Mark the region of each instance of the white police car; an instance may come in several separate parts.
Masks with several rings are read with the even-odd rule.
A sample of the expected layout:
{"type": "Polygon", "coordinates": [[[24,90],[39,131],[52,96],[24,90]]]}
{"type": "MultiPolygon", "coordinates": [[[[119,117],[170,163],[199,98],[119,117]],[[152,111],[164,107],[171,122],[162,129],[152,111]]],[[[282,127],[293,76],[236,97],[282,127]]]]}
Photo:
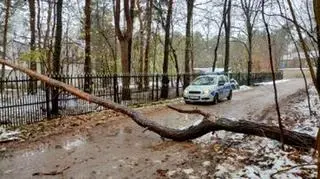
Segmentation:
{"type": "Polygon", "coordinates": [[[198,77],[193,81],[191,83],[184,91],[183,95],[185,103],[200,102],[210,102],[214,104],[215,104],[219,101],[224,98],[231,100],[232,96],[232,87],[228,77],[224,75],[203,75],[198,77]]]}

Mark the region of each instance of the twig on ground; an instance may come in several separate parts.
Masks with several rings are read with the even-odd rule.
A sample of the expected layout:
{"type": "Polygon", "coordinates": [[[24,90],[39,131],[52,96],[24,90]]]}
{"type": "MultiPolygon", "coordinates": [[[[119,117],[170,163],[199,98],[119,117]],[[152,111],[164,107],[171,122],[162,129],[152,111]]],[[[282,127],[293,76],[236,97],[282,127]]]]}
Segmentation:
{"type": "Polygon", "coordinates": [[[280,170],[270,175],[270,178],[273,178],[275,175],[280,174],[286,172],[295,168],[308,166],[317,165],[315,164],[306,163],[304,164],[297,165],[284,169],[280,170]]]}
{"type": "Polygon", "coordinates": [[[46,172],[37,172],[32,174],[32,176],[38,176],[49,175],[54,176],[55,175],[59,175],[63,174],[64,171],[70,168],[70,166],[68,166],[66,167],[60,171],[54,170],[56,171],[46,172]]]}

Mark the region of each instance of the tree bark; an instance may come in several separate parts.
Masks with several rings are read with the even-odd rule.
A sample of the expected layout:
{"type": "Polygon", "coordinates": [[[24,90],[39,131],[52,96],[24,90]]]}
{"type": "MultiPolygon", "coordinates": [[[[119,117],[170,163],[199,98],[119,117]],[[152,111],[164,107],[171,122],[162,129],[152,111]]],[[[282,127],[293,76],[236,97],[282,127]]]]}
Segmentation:
{"type": "MultiPolygon", "coordinates": [[[[29,18],[29,23],[31,32],[30,49],[32,56],[31,54],[30,65],[30,69],[37,71],[37,66],[36,59],[33,58],[35,49],[36,49],[36,30],[35,23],[36,19],[35,0],[28,0],[30,17],[29,18]]],[[[28,93],[30,94],[34,94],[36,93],[37,83],[31,76],[28,86],[28,93]]]]}
{"type": "Polygon", "coordinates": [[[169,87],[168,68],[169,52],[170,38],[170,28],[172,16],[172,12],[173,0],[168,0],[167,3],[168,8],[166,20],[165,29],[165,37],[164,52],[163,69],[162,84],[161,89],[161,93],[160,97],[164,99],[167,99],[168,97],[169,87]]]}
{"type": "Polygon", "coordinates": [[[133,22],[134,16],[133,12],[134,8],[135,0],[132,0],[128,1],[128,0],[124,1],[124,11],[126,26],[126,28],[123,33],[120,28],[120,9],[121,3],[120,5],[120,0],[113,0],[114,6],[114,19],[116,36],[117,36],[120,43],[121,57],[122,72],[125,77],[121,79],[123,84],[122,89],[122,99],[125,100],[131,100],[130,84],[131,52],[132,39],[133,27],[133,22]]]}
{"type": "Polygon", "coordinates": [[[84,86],[84,91],[90,93],[91,93],[91,89],[92,79],[90,75],[91,75],[91,44],[90,46],[91,40],[91,0],[85,0],[85,29],[85,56],[84,71],[85,79],[84,86]]]}
{"type": "Polygon", "coordinates": [[[184,79],[183,88],[186,88],[190,83],[190,62],[192,58],[192,52],[191,29],[191,25],[193,13],[194,0],[186,0],[187,4],[187,15],[186,30],[186,34],[185,55],[185,74],[184,79]]]}
{"type": "MultiPolygon", "coordinates": [[[[163,126],[152,120],[149,120],[140,113],[130,108],[99,97],[94,96],[88,93],[86,93],[72,86],[56,80],[21,66],[9,62],[4,60],[0,59],[0,64],[6,65],[29,75],[57,88],[64,90],[75,96],[82,99],[102,106],[108,109],[111,109],[129,116],[135,122],[140,126],[158,134],[162,137],[178,141],[184,141],[197,138],[205,134],[221,130],[269,138],[275,140],[280,140],[280,129],[275,126],[268,126],[265,124],[260,124],[249,121],[242,120],[238,121],[224,118],[216,118],[213,116],[200,110],[187,110],[181,109],[171,106],[167,107],[182,113],[197,114],[203,115],[203,119],[200,123],[181,130],[179,129],[175,129],[163,126]]],[[[285,144],[300,148],[315,148],[315,138],[307,134],[287,130],[283,129],[284,142],[285,144]]]]}
{"type": "MultiPolygon", "coordinates": [[[[53,68],[54,78],[57,80],[59,80],[60,66],[60,58],[61,50],[62,30],[62,14],[63,0],[58,0],[56,6],[56,11],[57,15],[56,20],[56,29],[55,40],[53,58],[53,68]]],[[[59,93],[59,89],[55,88],[53,88],[52,93],[52,109],[51,113],[56,116],[59,112],[58,105],[59,93]]]]}

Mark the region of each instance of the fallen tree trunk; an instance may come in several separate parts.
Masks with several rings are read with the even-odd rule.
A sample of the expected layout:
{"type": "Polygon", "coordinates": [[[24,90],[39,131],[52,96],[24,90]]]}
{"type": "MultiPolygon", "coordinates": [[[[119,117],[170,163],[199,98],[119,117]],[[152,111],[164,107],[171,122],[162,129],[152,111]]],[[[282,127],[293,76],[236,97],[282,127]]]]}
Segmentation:
{"type": "MultiPolygon", "coordinates": [[[[236,121],[224,118],[217,119],[213,116],[206,113],[200,110],[186,110],[173,107],[172,105],[168,107],[182,113],[199,114],[203,116],[203,119],[199,123],[184,129],[175,129],[163,126],[154,121],[148,119],[140,113],[127,107],[84,92],[72,86],[59,81],[55,80],[26,68],[0,59],[0,64],[3,64],[25,73],[48,84],[49,85],[60,88],[82,99],[105,107],[127,115],[135,121],[138,125],[158,134],[162,137],[178,141],[183,141],[197,138],[211,132],[222,130],[239,133],[265,137],[279,141],[280,139],[280,129],[275,126],[267,126],[264,124],[260,124],[244,120],[236,121]]],[[[301,148],[314,148],[315,138],[309,135],[297,132],[286,130],[284,130],[284,143],[288,145],[301,148]]]]}

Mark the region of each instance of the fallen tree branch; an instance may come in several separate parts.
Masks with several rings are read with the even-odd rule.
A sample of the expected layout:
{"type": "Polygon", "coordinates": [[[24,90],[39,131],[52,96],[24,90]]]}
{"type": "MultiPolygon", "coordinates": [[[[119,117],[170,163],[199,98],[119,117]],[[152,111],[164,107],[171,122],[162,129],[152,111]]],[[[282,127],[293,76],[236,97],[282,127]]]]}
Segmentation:
{"type": "MultiPolygon", "coordinates": [[[[280,141],[281,132],[278,126],[268,126],[265,124],[255,123],[250,121],[242,120],[236,121],[238,120],[232,120],[225,118],[220,118],[213,121],[205,118],[199,125],[189,127],[188,130],[201,130],[211,132],[222,130],[238,133],[247,134],[256,136],[265,137],[279,141],[280,141]]],[[[304,148],[314,148],[315,138],[307,134],[287,130],[283,128],[284,142],[285,144],[297,147],[304,148]]],[[[181,113],[195,113],[200,114],[204,112],[198,113],[197,111],[193,110],[180,109],[173,106],[168,107],[181,113]]],[[[193,131],[188,131],[191,132],[193,131]]]]}
{"type": "MultiPolygon", "coordinates": [[[[191,110],[180,109],[170,106],[170,108],[182,113],[197,114],[204,116],[203,120],[199,123],[183,129],[175,129],[163,126],[154,121],[148,119],[140,113],[130,108],[113,102],[84,92],[72,86],[53,79],[18,65],[0,59],[0,64],[3,64],[25,73],[52,86],[60,88],[82,99],[102,106],[109,109],[125,114],[131,118],[140,126],[158,134],[163,138],[171,139],[177,141],[184,141],[194,139],[202,136],[208,133],[222,130],[264,137],[280,141],[280,129],[275,126],[266,126],[266,124],[260,124],[244,120],[236,121],[224,118],[217,119],[210,115],[197,109],[191,110]]],[[[309,135],[297,132],[286,130],[284,130],[284,144],[302,148],[314,148],[315,144],[315,138],[309,135]]]]}

